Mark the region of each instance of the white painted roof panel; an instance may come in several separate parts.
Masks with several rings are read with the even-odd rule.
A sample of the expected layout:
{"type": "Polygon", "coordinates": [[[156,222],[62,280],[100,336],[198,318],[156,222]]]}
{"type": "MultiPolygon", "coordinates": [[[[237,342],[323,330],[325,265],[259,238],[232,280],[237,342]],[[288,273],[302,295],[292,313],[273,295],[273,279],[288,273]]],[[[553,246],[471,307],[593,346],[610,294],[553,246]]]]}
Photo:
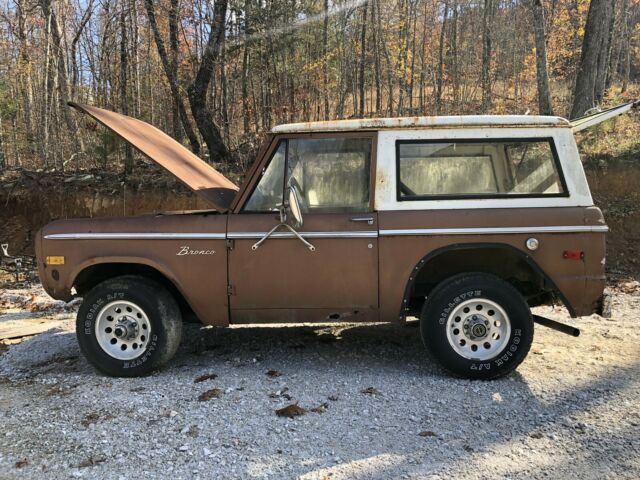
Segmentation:
{"type": "Polygon", "coordinates": [[[277,126],[272,129],[272,133],[289,133],[372,130],[419,128],[451,128],[472,126],[477,127],[539,127],[543,126],[552,127],[571,127],[570,122],[564,118],[548,116],[510,115],[470,115],[466,116],[433,116],[411,117],[385,118],[357,119],[285,124],[277,126]]]}

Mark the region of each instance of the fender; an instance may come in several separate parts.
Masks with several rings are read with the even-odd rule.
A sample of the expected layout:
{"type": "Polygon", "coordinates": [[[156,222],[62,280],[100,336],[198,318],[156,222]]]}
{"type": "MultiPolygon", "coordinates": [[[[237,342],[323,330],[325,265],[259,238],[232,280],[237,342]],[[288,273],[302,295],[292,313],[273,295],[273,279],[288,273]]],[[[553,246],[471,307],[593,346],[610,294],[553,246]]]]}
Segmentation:
{"type": "Polygon", "coordinates": [[[576,316],[575,310],[553,281],[533,259],[523,251],[511,245],[502,243],[465,243],[461,244],[454,244],[439,248],[432,251],[423,257],[415,266],[404,290],[404,294],[400,308],[400,317],[405,319],[405,305],[409,304],[411,296],[414,290],[414,286],[418,273],[427,262],[444,253],[463,250],[487,248],[507,250],[516,254],[525,261],[532,269],[536,273],[547,283],[551,286],[553,291],[563,303],[572,317],[576,316]]]}
{"type": "Polygon", "coordinates": [[[80,263],[75,269],[71,271],[68,277],[70,281],[68,285],[69,290],[74,286],[80,274],[88,268],[99,265],[115,264],[126,265],[143,265],[151,268],[155,270],[167,279],[178,291],[183,298],[193,310],[193,305],[178,279],[164,266],[155,262],[151,261],[147,258],[134,256],[106,256],[108,257],[91,258],[80,263]]]}

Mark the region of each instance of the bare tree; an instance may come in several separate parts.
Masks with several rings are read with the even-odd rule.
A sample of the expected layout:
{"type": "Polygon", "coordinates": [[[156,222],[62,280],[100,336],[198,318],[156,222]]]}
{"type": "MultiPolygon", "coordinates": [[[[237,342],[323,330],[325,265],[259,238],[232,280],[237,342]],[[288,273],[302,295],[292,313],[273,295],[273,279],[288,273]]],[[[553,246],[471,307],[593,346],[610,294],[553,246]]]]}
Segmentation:
{"type": "Polygon", "coordinates": [[[366,51],[366,35],[367,19],[368,1],[365,1],[362,7],[362,14],[361,37],[360,46],[361,50],[358,79],[359,85],[358,84],[359,92],[359,108],[358,113],[360,117],[364,117],[365,107],[365,73],[366,51]]]}
{"type": "Polygon", "coordinates": [[[189,120],[179,89],[177,74],[173,64],[169,59],[164,45],[164,41],[158,27],[153,0],[145,0],[145,6],[149,20],[150,27],[153,33],[158,53],[164,69],[170,88],[173,101],[176,107],[192,151],[197,154],[200,150],[200,144],[189,120]]]}
{"type": "Polygon", "coordinates": [[[226,15],[228,0],[218,0],[215,4],[213,21],[209,35],[195,79],[189,86],[187,91],[192,113],[201,134],[209,150],[209,157],[212,162],[214,157],[218,157],[223,161],[229,159],[229,153],[211,113],[207,107],[207,93],[212,77],[217,59],[218,59],[225,32],[226,15]]]}
{"type": "Polygon", "coordinates": [[[609,27],[608,16],[613,0],[592,0],[589,9],[582,46],[580,63],[573,98],[573,103],[570,116],[574,118],[581,116],[588,110],[596,105],[596,85],[599,69],[607,68],[601,58],[603,43],[605,43],[609,27]]]}
{"type": "Polygon", "coordinates": [[[488,113],[492,105],[492,88],[491,69],[492,53],[493,55],[492,42],[493,14],[495,0],[484,0],[483,18],[482,25],[482,63],[481,76],[482,98],[481,112],[488,113]]]}
{"type": "MultiPolygon", "coordinates": [[[[121,110],[124,115],[129,115],[128,75],[128,69],[129,57],[127,47],[126,11],[125,13],[124,5],[120,15],[120,92],[121,110]]],[[[125,142],[125,159],[124,166],[125,174],[131,173],[133,169],[133,153],[131,145],[125,142]]]]}
{"type": "Polygon", "coordinates": [[[544,8],[541,0],[532,0],[532,9],[534,25],[536,52],[536,72],[538,95],[539,112],[543,115],[553,115],[547,65],[546,43],[545,22],[544,8]]]}
{"type": "Polygon", "coordinates": [[[449,5],[447,0],[444,0],[444,9],[442,25],[441,27],[439,40],[438,61],[438,65],[436,75],[436,96],[435,100],[436,106],[436,113],[439,114],[441,110],[443,87],[445,64],[444,54],[445,48],[447,19],[449,15],[449,5]]]}

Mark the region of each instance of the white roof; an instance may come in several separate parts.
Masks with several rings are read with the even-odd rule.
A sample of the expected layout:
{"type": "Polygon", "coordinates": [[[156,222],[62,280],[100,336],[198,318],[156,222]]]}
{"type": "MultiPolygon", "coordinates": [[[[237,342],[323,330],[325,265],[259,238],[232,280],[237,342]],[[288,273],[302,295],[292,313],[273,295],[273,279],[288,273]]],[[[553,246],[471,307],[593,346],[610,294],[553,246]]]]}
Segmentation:
{"type": "Polygon", "coordinates": [[[480,127],[538,127],[542,126],[551,127],[571,127],[570,122],[564,118],[551,116],[507,115],[470,115],[466,116],[433,116],[411,117],[385,118],[357,119],[285,124],[277,126],[272,129],[272,133],[293,133],[368,130],[393,129],[422,128],[465,127],[471,126],[480,127]]]}

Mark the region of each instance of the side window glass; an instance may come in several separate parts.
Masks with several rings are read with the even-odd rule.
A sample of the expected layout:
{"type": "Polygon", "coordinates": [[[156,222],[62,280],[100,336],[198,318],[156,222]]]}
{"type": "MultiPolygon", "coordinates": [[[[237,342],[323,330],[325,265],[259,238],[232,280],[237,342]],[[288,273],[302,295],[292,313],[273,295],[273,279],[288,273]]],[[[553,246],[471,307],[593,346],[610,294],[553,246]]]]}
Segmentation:
{"type": "Polygon", "coordinates": [[[454,142],[398,141],[398,200],[425,200],[436,197],[447,197],[456,198],[473,197],[544,196],[563,195],[565,191],[551,142],[545,139],[541,140],[532,139],[519,141],[460,141],[454,142]]]}
{"type": "Polygon", "coordinates": [[[368,211],[369,205],[369,194],[371,155],[372,142],[370,138],[324,138],[320,139],[289,139],[286,180],[286,185],[296,190],[302,213],[314,212],[321,213],[360,212],[368,211]]]}
{"type": "Polygon", "coordinates": [[[243,212],[269,212],[278,210],[278,205],[283,203],[284,177],[286,146],[286,142],[281,142],[278,147],[254,190],[243,208],[243,212]]]}

